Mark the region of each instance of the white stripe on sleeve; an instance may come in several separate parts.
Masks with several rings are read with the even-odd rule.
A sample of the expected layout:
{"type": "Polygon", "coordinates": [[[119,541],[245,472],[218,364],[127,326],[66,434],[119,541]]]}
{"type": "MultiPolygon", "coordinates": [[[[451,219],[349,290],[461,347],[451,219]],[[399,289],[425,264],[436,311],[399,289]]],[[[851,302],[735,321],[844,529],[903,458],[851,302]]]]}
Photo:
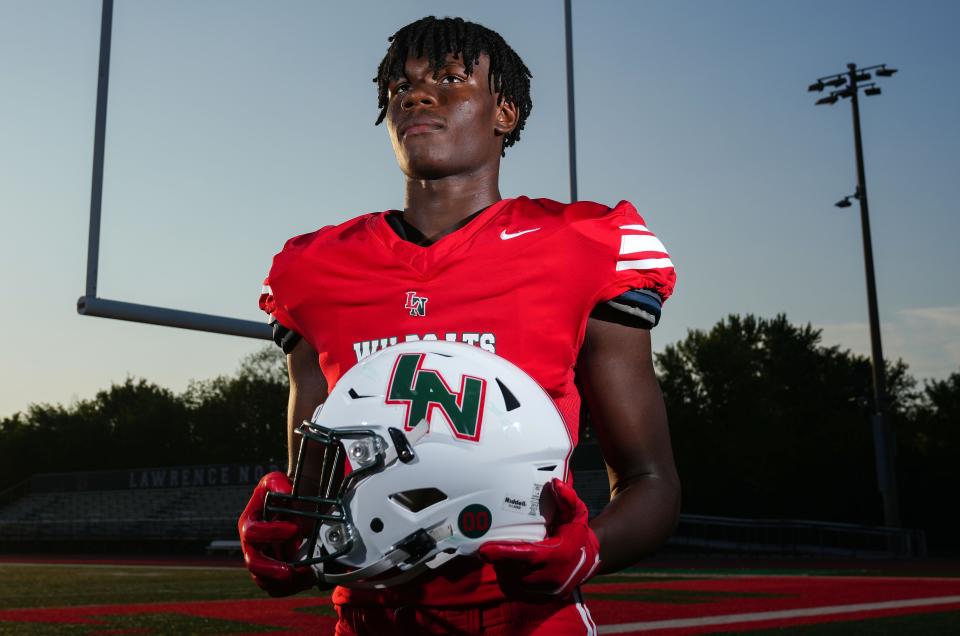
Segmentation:
{"type": "Polygon", "coordinates": [[[642,231],[649,231],[645,225],[639,224],[632,224],[630,225],[625,225],[619,226],[619,229],[633,230],[642,231]]]}
{"type": "Polygon", "coordinates": [[[672,261],[668,258],[652,258],[647,259],[624,261],[617,262],[616,271],[621,271],[631,269],[645,270],[662,268],[673,267],[672,261]]]}
{"type": "Polygon", "coordinates": [[[660,240],[655,236],[651,234],[629,234],[621,236],[621,241],[619,254],[622,255],[640,252],[660,252],[666,254],[667,250],[660,240]]]}

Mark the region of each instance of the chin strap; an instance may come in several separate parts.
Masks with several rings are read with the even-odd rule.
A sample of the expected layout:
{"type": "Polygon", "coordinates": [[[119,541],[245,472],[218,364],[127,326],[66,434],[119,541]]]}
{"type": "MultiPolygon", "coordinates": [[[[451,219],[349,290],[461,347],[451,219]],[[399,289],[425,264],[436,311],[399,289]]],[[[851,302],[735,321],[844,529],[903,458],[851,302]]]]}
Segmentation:
{"type": "Polygon", "coordinates": [[[449,559],[451,555],[442,552],[434,555],[438,542],[451,536],[453,532],[451,525],[447,524],[434,527],[429,530],[420,529],[409,536],[387,551],[384,557],[377,562],[350,572],[340,574],[320,572],[321,578],[327,582],[356,589],[380,589],[393,586],[411,579],[418,575],[427,567],[435,567],[439,565],[432,562],[443,556],[441,563],[449,559]],[[397,576],[375,581],[368,580],[395,568],[402,570],[397,576]]]}
{"type": "MultiPolygon", "coordinates": [[[[347,585],[352,588],[380,589],[401,583],[418,575],[428,564],[442,556],[450,556],[443,553],[436,554],[437,542],[452,536],[453,532],[451,525],[440,525],[428,530],[421,528],[390,548],[382,559],[364,567],[344,573],[324,572],[321,564],[314,568],[323,581],[340,585],[347,585]],[[397,576],[377,581],[369,580],[394,568],[402,571],[397,576]]],[[[421,419],[411,430],[405,431],[392,427],[388,429],[390,442],[384,450],[380,441],[374,443],[381,445],[382,467],[389,467],[397,461],[408,463],[416,460],[415,446],[429,433],[429,425],[426,419],[421,419]]],[[[301,554],[301,560],[308,558],[308,554],[301,554]]],[[[315,550],[320,550],[322,544],[318,542],[315,550]]],[[[303,549],[308,549],[305,542],[303,549]]]]}
{"type": "Polygon", "coordinates": [[[396,428],[388,428],[391,439],[391,443],[384,452],[384,466],[388,466],[394,463],[397,459],[405,463],[409,463],[415,459],[415,451],[413,447],[429,432],[429,425],[426,419],[421,419],[410,431],[402,431],[396,428]]]}

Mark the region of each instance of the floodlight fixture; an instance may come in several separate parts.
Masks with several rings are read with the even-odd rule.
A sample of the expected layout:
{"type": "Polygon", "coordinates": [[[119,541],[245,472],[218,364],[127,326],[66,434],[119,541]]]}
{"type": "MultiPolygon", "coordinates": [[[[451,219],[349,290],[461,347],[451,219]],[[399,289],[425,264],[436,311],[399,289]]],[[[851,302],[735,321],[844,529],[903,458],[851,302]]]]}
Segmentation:
{"type": "Polygon", "coordinates": [[[816,83],[812,84],[808,87],[808,92],[819,92],[824,90],[825,86],[822,81],[817,81],[816,83]]]}
{"type": "Polygon", "coordinates": [[[837,87],[842,86],[846,84],[847,80],[844,76],[839,76],[831,80],[824,82],[825,85],[833,87],[837,87]]]}
{"type": "Polygon", "coordinates": [[[874,86],[875,87],[866,88],[864,92],[866,96],[872,96],[881,94],[881,88],[874,86]]]}
{"type": "Polygon", "coordinates": [[[875,71],[875,74],[880,77],[890,77],[896,73],[898,69],[889,69],[884,67],[879,69],[875,71]]]}
{"type": "Polygon", "coordinates": [[[838,97],[835,93],[817,100],[816,105],[832,105],[838,101],[838,97]]]}
{"type": "Polygon", "coordinates": [[[846,208],[851,207],[850,196],[848,196],[835,203],[835,206],[839,208],[846,208]]]}
{"type": "Polygon", "coordinates": [[[856,81],[859,82],[864,82],[869,80],[872,78],[870,74],[871,73],[867,73],[863,72],[865,73],[860,73],[856,75],[856,81]]]}

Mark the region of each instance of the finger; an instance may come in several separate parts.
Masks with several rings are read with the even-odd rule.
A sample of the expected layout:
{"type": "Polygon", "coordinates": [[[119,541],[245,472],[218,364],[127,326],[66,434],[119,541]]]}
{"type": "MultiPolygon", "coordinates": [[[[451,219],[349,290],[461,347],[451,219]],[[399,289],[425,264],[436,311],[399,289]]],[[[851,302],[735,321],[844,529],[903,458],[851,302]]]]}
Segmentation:
{"type": "Polygon", "coordinates": [[[273,597],[282,597],[291,595],[310,588],[317,584],[317,580],[312,570],[308,568],[295,568],[290,570],[290,576],[286,579],[278,579],[260,575],[250,572],[255,583],[262,589],[267,592],[273,597]]]}
{"type": "Polygon", "coordinates": [[[309,588],[313,587],[313,584],[287,583],[280,584],[273,582],[260,580],[256,576],[252,576],[253,580],[260,588],[268,593],[272,597],[277,598],[291,596],[309,588]]]}
{"type": "Polygon", "coordinates": [[[251,577],[258,586],[272,597],[282,597],[289,596],[296,593],[298,590],[292,588],[292,586],[288,583],[279,583],[269,580],[265,580],[251,573],[251,577]]]}
{"type": "Polygon", "coordinates": [[[241,524],[240,533],[242,542],[255,543],[280,543],[290,541],[298,538],[300,534],[298,525],[288,521],[260,521],[249,519],[241,524]]]}
{"type": "Polygon", "coordinates": [[[558,479],[554,478],[550,483],[550,488],[554,499],[557,505],[557,510],[554,524],[557,525],[570,522],[574,520],[578,517],[580,500],[573,487],[558,479]]]}
{"type": "Polygon", "coordinates": [[[268,593],[272,597],[283,597],[292,595],[307,588],[299,586],[293,581],[278,582],[274,580],[266,579],[251,574],[254,581],[260,588],[268,593]]]}
{"type": "Polygon", "coordinates": [[[478,551],[480,558],[489,563],[522,563],[530,565],[538,565],[544,563],[544,554],[543,547],[537,544],[521,542],[490,542],[481,546],[478,551]]]}
{"type": "Polygon", "coordinates": [[[255,579],[260,579],[258,586],[263,582],[269,584],[284,584],[289,582],[293,577],[292,569],[287,564],[270,558],[255,549],[245,547],[243,550],[244,560],[247,568],[255,579]]]}
{"type": "Polygon", "coordinates": [[[240,516],[238,525],[242,526],[247,520],[261,520],[263,517],[263,511],[266,492],[258,487],[254,491],[251,497],[240,516]]]}
{"type": "Polygon", "coordinates": [[[272,491],[287,494],[291,493],[291,484],[285,474],[278,471],[274,471],[264,476],[256,486],[238,521],[238,530],[243,534],[243,527],[249,520],[258,521],[264,519],[264,506],[267,493],[272,491]]]}
{"type": "Polygon", "coordinates": [[[283,473],[276,470],[265,475],[258,484],[258,489],[262,488],[264,490],[286,494],[292,493],[292,485],[290,479],[283,473]]]}
{"type": "Polygon", "coordinates": [[[252,576],[259,586],[264,589],[272,588],[279,589],[289,586],[291,593],[312,587],[317,582],[316,575],[311,567],[292,567],[285,563],[268,557],[253,548],[245,547],[243,551],[245,563],[252,576]]]}

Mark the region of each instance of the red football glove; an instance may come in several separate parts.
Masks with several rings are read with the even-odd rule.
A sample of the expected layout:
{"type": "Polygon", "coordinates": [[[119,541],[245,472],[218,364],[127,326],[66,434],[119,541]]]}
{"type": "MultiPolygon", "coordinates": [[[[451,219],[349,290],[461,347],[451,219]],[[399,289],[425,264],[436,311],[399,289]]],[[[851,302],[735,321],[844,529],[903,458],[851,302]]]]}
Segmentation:
{"type": "Polygon", "coordinates": [[[551,595],[566,596],[591,577],[600,564],[598,539],[588,524],[588,510],[571,486],[558,479],[554,479],[544,487],[556,502],[556,511],[552,525],[552,530],[544,540],[537,542],[505,541],[485,543],[479,550],[480,557],[495,567],[501,587],[511,595],[523,595],[531,592],[551,595]]]}
{"type": "Polygon", "coordinates": [[[302,525],[293,521],[283,520],[264,520],[264,501],[268,491],[290,494],[292,490],[291,482],[284,473],[276,471],[267,474],[260,480],[238,522],[238,527],[245,564],[257,585],[274,597],[288,596],[313,587],[317,584],[317,579],[310,567],[293,568],[283,561],[294,561],[307,529],[302,525]]]}

